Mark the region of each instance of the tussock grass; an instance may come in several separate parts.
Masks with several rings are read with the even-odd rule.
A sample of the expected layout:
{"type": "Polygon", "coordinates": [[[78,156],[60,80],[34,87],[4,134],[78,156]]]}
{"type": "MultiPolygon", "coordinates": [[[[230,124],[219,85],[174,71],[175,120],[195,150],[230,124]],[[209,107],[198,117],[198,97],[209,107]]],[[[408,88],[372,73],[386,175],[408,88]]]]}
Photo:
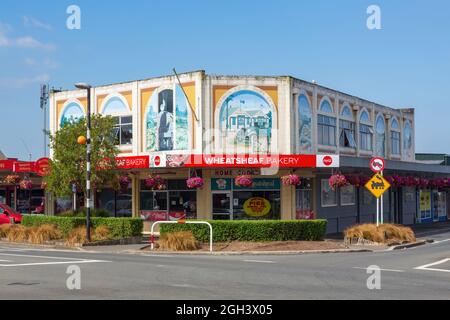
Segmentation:
{"type": "Polygon", "coordinates": [[[111,231],[107,226],[101,225],[95,229],[94,239],[98,241],[107,240],[111,237],[110,236],[111,231]]]}
{"type": "Polygon", "coordinates": [[[2,224],[4,225],[0,225],[0,239],[7,238],[8,235],[10,230],[13,226],[14,225],[8,224],[2,224]]]}
{"type": "MultiPolygon", "coordinates": [[[[74,246],[80,244],[86,244],[87,242],[86,231],[86,227],[82,226],[84,227],[79,227],[72,230],[69,234],[66,240],[67,244],[70,246],[74,246]]],[[[95,230],[91,228],[91,235],[94,235],[95,230]]]]}
{"type": "Polygon", "coordinates": [[[363,239],[378,243],[390,244],[395,243],[411,243],[416,241],[415,235],[411,228],[399,225],[389,224],[383,224],[378,227],[374,224],[364,224],[355,226],[349,228],[344,231],[344,235],[346,239],[363,239]]]}
{"type": "Polygon", "coordinates": [[[6,239],[11,242],[27,242],[30,234],[33,231],[29,228],[24,227],[21,225],[11,225],[6,236],[6,239]]]}
{"type": "Polygon", "coordinates": [[[198,242],[194,236],[192,232],[188,231],[169,233],[162,235],[158,243],[161,250],[176,251],[188,251],[197,250],[201,247],[198,242]]]}
{"type": "Polygon", "coordinates": [[[48,241],[57,240],[59,240],[63,238],[62,234],[55,225],[41,225],[43,226],[28,228],[31,230],[29,236],[29,242],[36,244],[43,244],[48,241]]]}

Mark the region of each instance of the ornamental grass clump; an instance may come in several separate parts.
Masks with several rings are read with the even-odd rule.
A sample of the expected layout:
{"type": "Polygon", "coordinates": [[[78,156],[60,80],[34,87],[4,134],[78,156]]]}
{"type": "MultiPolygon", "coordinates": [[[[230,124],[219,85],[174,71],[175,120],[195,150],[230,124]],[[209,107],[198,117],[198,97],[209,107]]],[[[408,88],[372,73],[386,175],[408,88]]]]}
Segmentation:
{"type": "Polygon", "coordinates": [[[411,228],[403,226],[391,224],[383,224],[377,227],[375,224],[364,224],[355,226],[349,228],[344,231],[344,235],[347,240],[356,239],[361,239],[366,240],[377,243],[386,244],[390,245],[400,243],[411,243],[416,242],[416,238],[414,233],[411,228]]]}
{"type": "Polygon", "coordinates": [[[110,237],[111,231],[107,226],[101,225],[95,228],[94,237],[95,240],[98,241],[108,240],[110,237]]]}
{"type": "Polygon", "coordinates": [[[158,243],[160,250],[175,251],[191,251],[200,249],[199,243],[194,236],[192,232],[188,231],[177,232],[169,233],[162,235],[158,243]]]}
{"type": "Polygon", "coordinates": [[[62,234],[55,225],[47,224],[46,225],[42,225],[37,227],[32,227],[28,229],[30,229],[28,241],[35,244],[43,244],[49,241],[59,240],[63,238],[62,234]]]}

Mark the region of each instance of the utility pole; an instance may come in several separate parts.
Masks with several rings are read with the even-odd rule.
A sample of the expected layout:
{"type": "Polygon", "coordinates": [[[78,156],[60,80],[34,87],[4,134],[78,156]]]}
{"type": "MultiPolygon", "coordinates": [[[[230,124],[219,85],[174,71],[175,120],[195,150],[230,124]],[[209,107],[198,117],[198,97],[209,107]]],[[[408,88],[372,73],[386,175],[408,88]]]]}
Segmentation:
{"type": "Polygon", "coordinates": [[[48,84],[43,84],[42,86],[41,84],[40,101],[40,107],[43,111],[44,123],[43,121],[44,126],[43,126],[44,146],[44,157],[48,156],[47,155],[47,108],[49,97],[49,88],[48,84]]]}

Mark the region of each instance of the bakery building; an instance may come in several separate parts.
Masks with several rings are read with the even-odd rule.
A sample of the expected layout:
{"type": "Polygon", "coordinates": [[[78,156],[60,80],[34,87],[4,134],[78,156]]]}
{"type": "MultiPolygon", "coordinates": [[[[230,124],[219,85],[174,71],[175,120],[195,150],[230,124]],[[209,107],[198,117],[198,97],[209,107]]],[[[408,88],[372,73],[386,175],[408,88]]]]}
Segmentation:
{"type": "MultiPolygon", "coordinates": [[[[113,217],[130,216],[141,217],[148,221],[188,218],[232,220],[245,219],[304,219],[323,218],[329,221],[329,233],[338,232],[355,223],[373,222],[375,218],[375,199],[361,184],[374,174],[369,169],[370,160],[374,155],[386,159],[385,175],[391,178],[394,186],[384,195],[385,221],[410,224],[447,220],[449,216],[447,179],[450,175],[449,167],[415,162],[415,125],[414,108],[391,108],[338,91],[288,76],[227,76],[209,75],[202,71],[179,74],[96,87],[91,92],[91,112],[113,116],[117,121],[116,131],[119,151],[118,166],[130,180],[127,190],[119,193],[106,185],[95,193],[95,206],[108,210],[113,217]],[[349,184],[338,188],[330,188],[329,178],[337,174],[346,175],[349,184]],[[286,183],[285,178],[295,175],[296,183],[286,183]],[[439,200],[432,201],[437,191],[439,200]],[[430,192],[430,211],[428,205],[428,192],[430,192]]],[[[74,90],[52,93],[50,101],[50,127],[52,134],[66,123],[87,115],[86,91],[74,90]]],[[[70,199],[53,199],[58,205],[48,213],[55,214],[71,206],[70,199]]]]}

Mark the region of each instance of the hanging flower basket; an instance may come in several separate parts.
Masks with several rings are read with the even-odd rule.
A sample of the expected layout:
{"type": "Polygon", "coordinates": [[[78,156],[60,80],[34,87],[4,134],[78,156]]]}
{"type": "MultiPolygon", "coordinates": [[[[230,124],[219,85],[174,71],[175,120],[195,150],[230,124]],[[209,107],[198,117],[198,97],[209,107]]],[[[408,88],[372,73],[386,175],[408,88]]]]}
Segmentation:
{"type": "Polygon", "coordinates": [[[199,177],[191,177],[193,178],[189,178],[186,182],[188,188],[191,189],[196,189],[201,188],[204,186],[204,182],[203,178],[199,177]]]}
{"type": "Polygon", "coordinates": [[[126,193],[128,191],[130,183],[131,183],[131,178],[127,175],[122,175],[124,176],[120,176],[119,179],[120,190],[122,193],[126,193]]]}
{"type": "Polygon", "coordinates": [[[362,185],[361,178],[360,176],[348,175],[350,176],[345,176],[346,180],[347,180],[348,184],[352,185],[356,187],[360,187],[362,185]]]}
{"type": "Polygon", "coordinates": [[[290,175],[282,176],[281,179],[282,183],[287,186],[297,186],[301,184],[301,179],[298,175],[294,174],[288,174],[290,175]]]}
{"type": "Polygon", "coordinates": [[[235,185],[239,187],[246,188],[252,187],[253,185],[253,180],[251,176],[246,175],[242,175],[235,178],[235,185]]]}
{"type": "Polygon", "coordinates": [[[31,180],[25,179],[21,181],[20,182],[20,188],[24,190],[29,190],[33,188],[33,184],[31,180]]]}
{"type": "Polygon", "coordinates": [[[20,183],[20,176],[16,175],[9,175],[5,177],[4,182],[6,184],[11,184],[16,185],[20,183]]]}
{"type": "Polygon", "coordinates": [[[167,187],[165,180],[160,176],[158,175],[156,176],[151,176],[146,179],[145,180],[145,186],[150,189],[155,190],[165,190],[167,187]]]}
{"type": "Polygon", "coordinates": [[[338,189],[337,188],[346,186],[349,184],[347,180],[344,175],[340,174],[336,174],[332,176],[331,176],[329,180],[329,186],[334,190],[338,189]]]}

